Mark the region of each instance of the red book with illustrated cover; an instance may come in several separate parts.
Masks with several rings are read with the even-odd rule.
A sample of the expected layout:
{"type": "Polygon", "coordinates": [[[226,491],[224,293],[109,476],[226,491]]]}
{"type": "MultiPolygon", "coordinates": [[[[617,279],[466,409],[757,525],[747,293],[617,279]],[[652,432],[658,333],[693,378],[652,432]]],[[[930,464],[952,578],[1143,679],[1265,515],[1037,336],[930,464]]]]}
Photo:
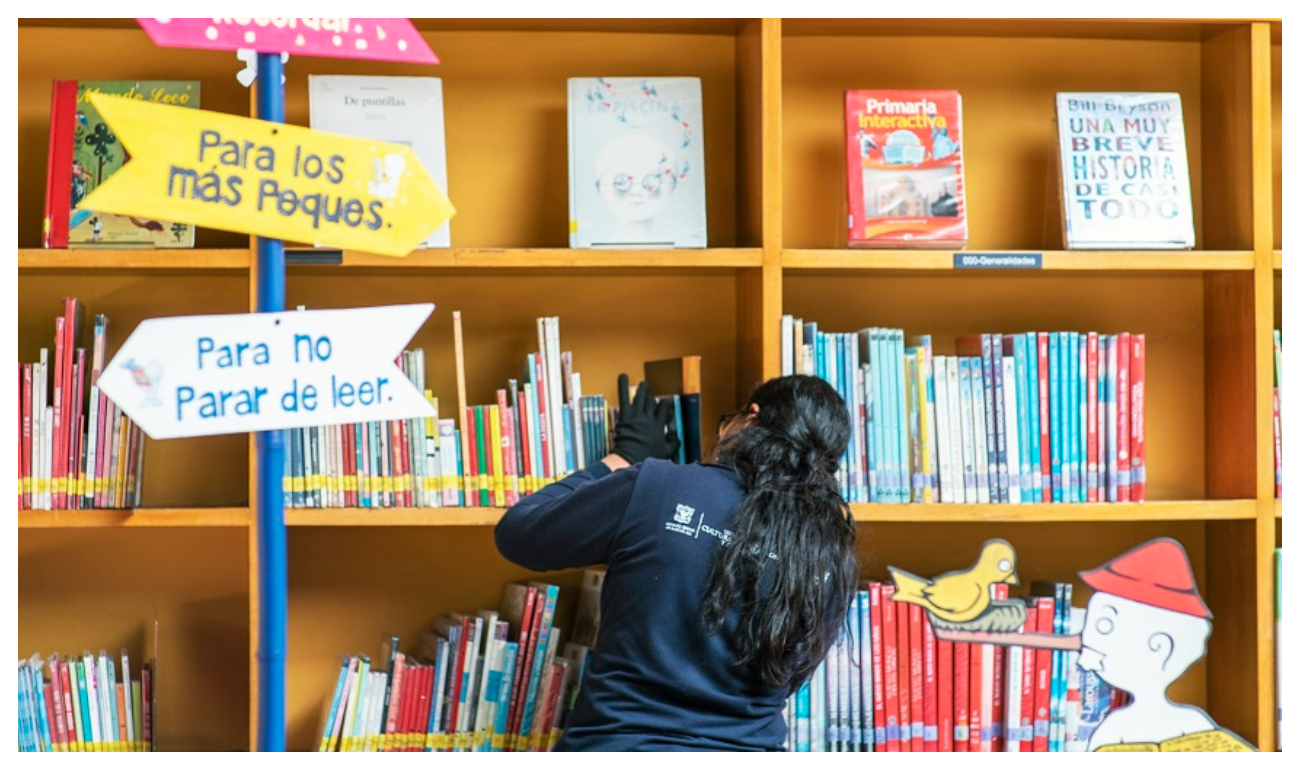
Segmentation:
{"type": "Polygon", "coordinates": [[[1117,416],[1117,448],[1118,502],[1131,502],[1131,378],[1130,366],[1132,341],[1130,333],[1122,332],[1117,337],[1117,390],[1116,394],[1117,416]]]}
{"type": "MultiPolygon", "coordinates": [[[[990,751],[1003,753],[1005,744],[1004,740],[1005,730],[1005,677],[1007,648],[1003,646],[992,646],[993,651],[992,702],[990,751]]],[[[998,583],[993,586],[996,600],[1006,600],[1009,595],[1009,586],[1005,583],[998,583]]]]}
{"type": "Polygon", "coordinates": [[[953,657],[954,643],[937,639],[936,649],[937,665],[937,708],[937,752],[950,752],[954,750],[954,661],[953,657]]]}
{"type": "Polygon", "coordinates": [[[1087,502],[1095,502],[1104,499],[1104,492],[1101,487],[1098,471],[1100,449],[1098,427],[1099,413],[1098,409],[1099,335],[1095,332],[1089,332],[1086,339],[1086,477],[1087,502]]]}
{"type": "Polygon", "coordinates": [[[950,90],[916,91],[853,90],[845,93],[847,178],[848,184],[848,245],[893,248],[910,246],[960,248],[967,242],[967,229],[960,94],[950,90]]]}
{"type": "Polygon", "coordinates": [[[1130,483],[1131,487],[1130,500],[1134,502],[1145,502],[1145,373],[1146,347],[1144,334],[1133,334],[1132,339],[1132,347],[1129,378],[1131,394],[1130,420],[1131,424],[1130,465],[1130,483]]]}
{"type": "Polygon", "coordinates": [[[1042,502],[1048,503],[1052,502],[1051,424],[1050,397],[1050,334],[1043,332],[1038,334],[1037,347],[1038,362],[1037,366],[1039,405],[1040,463],[1042,483],[1042,502]]]}
{"type": "Polygon", "coordinates": [[[924,627],[923,618],[924,610],[917,604],[908,604],[909,624],[909,665],[912,721],[911,726],[911,738],[912,750],[916,752],[925,751],[924,738],[926,725],[925,718],[926,699],[925,682],[924,627]]]}
{"type": "Polygon", "coordinates": [[[515,450],[513,440],[513,426],[512,411],[508,406],[506,389],[497,389],[497,404],[500,423],[503,468],[501,470],[505,478],[504,492],[505,498],[503,504],[508,507],[514,505],[518,500],[518,495],[512,485],[513,480],[517,477],[517,470],[515,466],[515,450]]]}
{"type": "Polygon", "coordinates": [[[75,180],[80,182],[74,169],[74,157],[78,83],[73,80],[54,80],[50,118],[50,142],[47,166],[47,181],[43,227],[43,244],[45,248],[67,248],[71,209],[68,204],[72,199],[72,186],[75,180]]]}
{"type": "Polygon", "coordinates": [[[887,751],[885,704],[885,685],[882,616],[882,585],[876,581],[868,584],[870,608],[870,643],[872,674],[872,704],[876,751],[887,751]]]}
{"type": "Polygon", "coordinates": [[[939,715],[938,660],[937,642],[927,613],[918,606],[922,628],[923,678],[924,695],[923,702],[923,713],[924,733],[923,750],[931,752],[938,751],[939,715]]]}
{"type": "Polygon", "coordinates": [[[953,643],[953,712],[954,728],[953,732],[954,750],[958,752],[967,752],[969,748],[970,665],[971,653],[969,643],[953,643]]]}
{"type": "MultiPolygon", "coordinates": [[[[1035,685],[1033,720],[1033,752],[1046,752],[1048,747],[1050,720],[1050,706],[1052,675],[1052,651],[1047,649],[1036,649],[1034,667],[1035,685]]],[[[1055,601],[1054,597],[1039,597],[1037,601],[1037,632],[1050,635],[1054,633],[1055,601]]]]}
{"type": "Polygon", "coordinates": [[[910,622],[909,604],[893,602],[896,613],[896,621],[895,625],[898,667],[898,703],[899,751],[912,752],[912,696],[910,622]]]}
{"type": "MultiPolygon", "coordinates": [[[[1021,700],[1019,724],[1015,726],[1017,730],[1017,739],[1020,743],[1020,752],[1034,751],[1034,734],[1036,714],[1036,693],[1037,685],[1036,668],[1037,650],[1027,647],[1022,647],[1017,651],[1022,657],[1022,673],[1019,693],[1021,700]]],[[[1038,631],[1038,614],[1036,601],[1027,601],[1026,606],[1026,618],[1023,625],[1025,631],[1038,631]]]]}
{"type": "Polygon", "coordinates": [[[884,674],[886,730],[886,750],[893,752],[901,751],[900,681],[899,656],[899,649],[897,641],[897,608],[901,606],[892,601],[896,588],[888,585],[881,588],[882,624],[882,631],[884,642],[884,674]]]}
{"type": "Polygon", "coordinates": [[[536,393],[537,408],[537,418],[542,457],[538,475],[541,480],[539,487],[544,486],[552,475],[552,468],[559,463],[553,463],[555,448],[552,444],[549,427],[550,423],[546,385],[541,353],[531,355],[533,363],[533,382],[536,393]]]}
{"type": "Polygon", "coordinates": [[[982,704],[983,686],[983,644],[969,644],[969,700],[968,704],[969,728],[968,751],[973,752],[981,752],[981,738],[985,725],[986,716],[983,712],[982,704]]]}

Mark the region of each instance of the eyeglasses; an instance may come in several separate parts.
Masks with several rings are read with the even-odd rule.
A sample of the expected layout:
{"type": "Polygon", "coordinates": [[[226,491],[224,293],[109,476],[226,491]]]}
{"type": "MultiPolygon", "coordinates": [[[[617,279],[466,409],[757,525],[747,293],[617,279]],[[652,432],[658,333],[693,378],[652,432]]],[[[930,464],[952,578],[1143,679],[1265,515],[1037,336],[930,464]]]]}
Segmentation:
{"type": "MultiPolygon", "coordinates": [[[[621,193],[626,193],[631,190],[636,179],[633,175],[623,172],[619,172],[613,178],[612,185],[614,190],[621,193]]],[[[643,188],[649,192],[657,192],[663,184],[664,178],[662,173],[650,173],[643,176],[640,181],[643,188]]]]}

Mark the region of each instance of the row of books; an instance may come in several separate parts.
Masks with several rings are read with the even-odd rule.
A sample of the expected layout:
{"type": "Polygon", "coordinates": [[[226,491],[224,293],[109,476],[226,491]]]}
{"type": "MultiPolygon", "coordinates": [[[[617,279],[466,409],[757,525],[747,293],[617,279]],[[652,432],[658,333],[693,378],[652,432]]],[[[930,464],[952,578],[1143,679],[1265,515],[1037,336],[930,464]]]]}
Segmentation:
{"type": "MultiPolygon", "coordinates": [[[[585,77],[568,79],[569,229],[571,247],[703,247],[707,246],[701,79],[694,77],[585,77]]],[[[1063,237],[1068,248],[1191,248],[1195,243],[1181,99],[1178,93],[1058,93],[1056,97],[1063,237]]],[[[952,90],[852,90],[845,93],[849,246],[961,248],[968,241],[961,96],[952,90]]],[[[85,95],[95,91],[199,108],[198,81],[78,81],[56,80],[52,107],[45,245],[193,247],[193,227],[78,209],[79,201],[120,167],[127,156],[85,95]]],[[[442,80],[434,77],[314,76],[309,76],[310,127],[334,133],[407,143],[444,191],[448,187],[442,80]]],[[[424,242],[425,247],[450,247],[450,229],[443,225],[424,242]]]]}
{"type": "Polygon", "coordinates": [[[97,380],[106,362],[108,319],[103,315],[94,316],[93,340],[89,352],[82,344],[83,305],[76,297],[64,298],[64,314],[56,318],[53,358],[49,348],[41,348],[36,363],[19,363],[18,508],[49,510],[134,507],[140,504],[143,482],[144,435],[98,387],[97,380]]]}
{"type": "Polygon", "coordinates": [[[853,423],[849,445],[838,472],[842,494],[848,502],[1032,503],[1139,502],[1146,500],[1145,392],[1145,335],[1067,332],[969,335],[956,339],[956,356],[935,356],[930,334],[906,338],[902,329],[872,327],[852,333],[821,332],[817,324],[787,315],[782,317],[782,372],[820,376],[832,384],[848,404],[853,423]]]}
{"type": "MultiPolygon", "coordinates": [[[[548,751],[558,739],[573,704],[595,633],[590,610],[593,592],[584,589],[581,603],[587,606],[585,623],[575,620],[574,639],[561,647],[561,630],[554,624],[559,587],[545,583],[507,584],[499,610],[482,610],[472,615],[452,614],[435,620],[414,654],[401,653],[397,636],[388,638],[383,656],[388,664],[382,671],[363,654],[343,659],[332,697],[326,706],[320,733],[319,751],[548,751]]],[[[584,579],[594,590],[596,605],[603,573],[591,570],[584,579]]]]}
{"type": "Polygon", "coordinates": [[[1281,329],[1276,329],[1273,334],[1274,372],[1273,405],[1275,492],[1275,498],[1282,498],[1282,432],[1281,409],[1282,347],[1281,329]]]}
{"type": "MultiPolygon", "coordinates": [[[[580,373],[574,370],[572,352],[560,350],[559,317],[537,318],[538,350],[524,356],[522,379],[509,378],[506,388],[497,389],[495,404],[465,406],[457,418],[444,417],[438,400],[426,387],[423,349],[404,351],[399,362],[404,373],[430,399],[435,417],[307,428],[290,431],[284,480],[285,507],[508,507],[523,497],[606,456],[611,448],[610,433],[617,414],[602,395],[583,395],[580,373]]],[[[681,464],[700,460],[700,356],[646,362],[645,379],[654,396],[672,401],[677,434],[683,438],[677,459],[681,464]]]]}
{"type": "MultiPolygon", "coordinates": [[[[1076,665],[1078,653],[947,641],[936,635],[927,612],[915,604],[893,602],[894,586],[874,582],[866,584],[851,604],[846,631],[813,676],[788,699],[786,711],[788,751],[960,751],[1085,751],[1092,733],[1108,711],[1123,705],[1127,696],[1076,665]]],[[[1071,584],[1034,583],[1031,597],[1025,597],[1024,631],[1063,635],[1081,632],[1084,611],[1071,605],[1071,584]]],[[[994,584],[995,598],[1007,601],[1008,585],[994,584]]]]}
{"type": "Polygon", "coordinates": [[[122,649],[119,663],[103,649],[96,656],[87,650],[82,656],[63,658],[57,653],[44,662],[38,654],[18,663],[18,722],[19,750],[25,752],[137,752],[154,751],[156,692],[153,661],[145,662],[134,679],[127,651],[122,649]]]}

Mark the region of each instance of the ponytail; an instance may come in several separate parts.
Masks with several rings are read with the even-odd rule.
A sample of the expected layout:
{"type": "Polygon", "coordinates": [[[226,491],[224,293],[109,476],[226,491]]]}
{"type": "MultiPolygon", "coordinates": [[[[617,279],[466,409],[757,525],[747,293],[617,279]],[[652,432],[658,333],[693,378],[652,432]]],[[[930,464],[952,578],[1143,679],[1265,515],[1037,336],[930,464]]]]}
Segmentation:
{"type": "Polygon", "coordinates": [[[812,674],[840,633],[858,577],[855,549],[856,529],[848,507],[840,495],[835,473],[850,438],[849,414],[842,399],[827,382],[813,377],[798,375],[769,380],[754,391],[749,403],[758,410],[750,413],[750,424],[726,437],[717,449],[718,461],[734,466],[747,491],[732,526],[732,537],[716,555],[701,612],[707,630],[716,633],[733,604],[740,610],[739,644],[742,664],[754,665],[764,681],[772,686],[797,686],[812,674]]]}

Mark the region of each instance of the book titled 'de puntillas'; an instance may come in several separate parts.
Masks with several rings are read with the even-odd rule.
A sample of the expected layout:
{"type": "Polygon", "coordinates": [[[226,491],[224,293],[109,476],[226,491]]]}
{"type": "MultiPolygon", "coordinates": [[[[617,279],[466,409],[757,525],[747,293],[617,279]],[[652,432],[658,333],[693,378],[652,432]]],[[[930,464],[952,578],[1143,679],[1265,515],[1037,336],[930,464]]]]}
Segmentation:
{"type": "Polygon", "coordinates": [[[845,92],[845,113],[848,192],[848,245],[872,247],[962,247],[967,241],[967,225],[964,180],[964,155],[960,95],[955,91],[896,91],[854,90],[845,92]]]}
{"type": "Polygon", "coordinates": [[[1064,238],[1067,248],[1092,249],[1191,249],[1195,243],[1185,136],[1179,93],[1070,93],[1057,93],[1057,117],[1060,146],[1064,238]]]}
{"type": "MultiPolygon", "coordinates": [[[[310,121],[312,129],[398,144],[409,147],[428,173],[443,190],[447,190],[447,171],[442,84],[440,79],[431,77],[327,76],[309,75],[310,121]]],[[[444,224],[428,236],[421,245],[426,248],[445,248],[450,246],[450,225],[444,224]]],[[[393,155],[385,163],[402,163],[401,157],[393,155]]],[[[402,169],[384,169],[399,173],[402,169]]]]}
{"type": "Polygon", "coordinates": [[[570,246],[577,247],[704,248],[707,244],[701,86],[699,78],[590,77],[569,79],[570,246]]]}

